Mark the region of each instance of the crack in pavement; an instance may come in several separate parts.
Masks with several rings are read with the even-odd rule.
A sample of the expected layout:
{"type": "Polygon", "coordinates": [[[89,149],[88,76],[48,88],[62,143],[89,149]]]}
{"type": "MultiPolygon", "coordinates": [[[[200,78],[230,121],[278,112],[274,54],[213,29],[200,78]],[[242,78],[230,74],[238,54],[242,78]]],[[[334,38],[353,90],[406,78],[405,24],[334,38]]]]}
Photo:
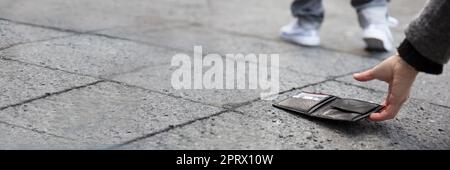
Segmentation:
{"type": "Polygon", "coordinates": [[[135,73],[146,69],[149,68],[156,67],[164,65],[169,65],[170,63],[166,62],[168,63],[157,63],[141,66],[125,71],[121,72],[113,73],[100,76],[103,77],[107,79],[110,79],[120,75],[123,75],[135,73]]]}
{"type": "MultiPolygon", "coordinates": [[[[80,33],[75,32],[67,31],[54,30],[49,28],[44,28],[45,29],[49,29],[54,31],[63,32],[67,33],[69,35],[65,35],[59,36],[46,38],[29,41],[27,41],[19,42],[8,45],[4,47],[0,47],[0,51],[1,51],[18,46],[26,44],[31,44],[35,43],[48,41],[53,40],[62,39],[79,35],[95,33],[96,32],[104,30],[108,30],[109,28],[93,30],[80,33]]],[[[0,19],[1,20],[11,22],[15,23],[15,24],[19,24],[28,26],[35,27],[43,28],[43,27],[32,25],[28,25],[24,23],[17,23],[16,22],[1,18],[0,19]]]]}
{"type": "MultiPolygon", "coordinates": [[[[13,59],[4,57],[1,57],[0,59],[17,62],[24,64],[31,65],[42,68],[49,69],[55,71],[59,71],[75,75],[88,77],[96,79],[98,79],[98,81],[115,83],[126,87],[140,89],[146,91],[163,95],[178,99],[181,99],[195,103],[206,105],[223,109],[226,109],[221,106],[214,105],[207,103],[205,103],[198,101],[182,97],[183,96],[178,96],[171,94],[158,91],[150,89],[136,85],[129,84],[125,82],[118,81],[106,78],[102,76],[96,76],[85,74],[78,73],[60,69],[47,66],[44,66],[37,64],[25,62],[18,60],[13,59]]],[[[16,105],[18,104],[14,104],[12,105],[16,105]]],[[[0,110],[2,110],[1,107],[0,110]]]]}
{"type": "Polygon", "coordinates": [[[88,35],[102,37],[117,40],[121,40],[135,43],[149,46],[153,47],[157,47],[164,48],[169,50],[187,52],[185,53],[192,52],[194,51],[192,50],[187,50],[180,48],[173,47],[165,45],[158,44],[156,43],[152,43],[144,41],[133,39],[122,37],[114,36],[106,34],[100,33],[92,32],[90,33],[83,33],[84,35],[88,35]]]}
{"type": "Polygon", "coordinates": [[[36,133],[48,135],[54,137],[60,138],[72,141],[77,141],[77,140],[63,136],[58,135],[46,132],[46,131],[39,130],[34,128],[29,128],[22,126],[14,124],[13,124],[0,120],[0,124],[6,124],[4,125],[20,128],[25,130],[29,130],[36,133]]]}
{"type": "MultiPolygon", "coordinates": [[[[256,98],[239,104],[238,105],[230,106],[230,108],[224,108],[224,110],[218,112],[210,115],[192,120],[179,124],[170,126],[161,130],[144,135],[124,142],[120,144],[114,145],[107,148],[105,149],[117,149],[123,146],[142,140],[149,138],[153,136],[173,130],[179,128],[189,125],[195,122],[205,120],[222,114],[228,112],[232,112],[240,114],[245,114],[244,112],[238,111],[236,109],[250,104],[261,100],[260,98],[256,98]]],[[[283,94],[292,90],[305,88],[311,86],[325,82],[331,80],[326,80],[318,82],[309,84],[301,87],[295,88],[281,92],[278,94],[283,94]]]]}
{"type": "MultiPolygon", "coordinates": [[[[76,35],[87,35],[101,37],[118,40],[128,41],[131,42],[145,45],[149,46],[158,47],[164,48],[172,50],[185,51],[189,52],[189,51],[182,49],[172,47],[159,44],[151,43],[143,41],[132,39],[121,37],[116,36],[112,36],[107,34],[98,33],[98,32],[104,30],[111,29],[113,28],[105,28],[93,30],[83,31],[79,31],[70,29],[66,29],[57,27],[43,25],[25,22],[17,21],[12,20],[4,18],[0,18],[0,20],[22,25],[23,25],[40,28],[56,31],[68,33],[72,33],[76,35]]],[[[196,24],[187,24],[184,26],[194,25],[196,24]]]]}
{"type": "Polygon", "coordinates": [[[30,44],[39,42],[43,42],[52,40],[65,38],[78,35],[80,34],[70,34],[68,35],[67,35],[55,37],[48,38],[42,39],[31,41],[27,41],[14,43],[6,46],[5,47],[1,47],[0,50],[1,51],[11,48],[15,47],[16,46],[27,44],[30,44]]]}
{"type": "MultiPolygon", "coordinates": [[[[68,29],[51,26],[44,25],[32,23],[19,21],[9,19],[5,18],[0,18],[0,20],[9,22],[17,24],[23,25],[40,28],[52,30],[56,31],[69,33],[82,34],[94,31],[94,30],[83,31],[79,31],[71,29],[68,29]]],[[[99,30],[102,30],[106,28],[103,28],[99,30]]],[[[96,31],[98,31],[97,29],[96,31]]]]}
{"type": "Polygon", "coordinates": [[[170,125],[167,127],[161,130],[144,135],[130,140],[126,141],[122,143],[111,146],[104,149],[112,150],[117,149],[121,147],[138,141],[143,140],[162,133],[166,132],[189,125],[195,122],[211,118],[222,114],[228,112],[234,112],[230,110],[223,110],[216,113],[210,115],[195,119],[179,124],[174,125],[170,125]]]}
{"type": "MultiPolygon", "coordinates": [[[[432,103],[428,103],[435,106],[437,106],[442,107],[448,109],[450,109],[450,106],[448,106],[440,104],[432,103]]],[[[421,99],[421,100],[426,101],[426,100],[421,99]]],[[[417,100],[416,98],[412,98],[412,99],[416,99],[417,100]]]]}
{"type": "Polygon", "coordinates": [[[66,29],[57,27],[43,25],[31,23],[27,22],[17,21],[5,18],[0,18],[0,20],[5,21],[6,21],[17,24],[26,25],[28,26],[40,28],[53,30],[61,32],[73,33],[80,34],[84,32],[75,30],[70,29],[66,29]]]}
{"type": "Polygon", "coordinates": [[[80,73],[64,70],[47,66],[33,63],[26,62],[19,60],[3,56],[0,56],[0,59],[7,61],[11,61],[26,65],[30,65],[33,66],[47,69],[55,71],[58,71],[66,73],[75,75],[80,76],[88,77],[98,79],[103,79],[103,78],[96,76],[80,73]]]}
{"type": "Polygon", "coordinates": [[[32,98],[22,101],[18,103],[11,104],[1,107],[0,106],[0,111],[4,110],[8,108],[14,107],[29,103],[34,101],[37,100],[45,98],[56,95],[60,94],[74,90],[79,89],[93,85],[103,82],[105,81],[103,80],[99,80],[86,84],[78,86],[76,86],[66,89],[60,91],[54,92],[44,93],[46,94],[42,95],[32,98]]]}
{"type": "MultiPolygon", "coordinates": [[[[106,29],[101,29],[85,31],[79,31],[71,29],[67,29],[56,27],[37,24],[13,20],[4,18],[0,18],[0,20],[11,22],[16,24],[20,24],[35,27],[53,30],[56,31],[71,33],[86,35],[97,36],[102,37],[119,40],[127,41],[146,45],[151,46],[164,48],[168,49],[189,52],[193,52],[193,50],[187,50],[179,48],[175,48],[170,46],[147,42],[134,39],[117,36],[107,35],[109,34],[98,33],[99,30],[104,30],[106,29]]],[[[242,36],[262,40],[266,40],[278,43],[287,43],[280,39],[268,38],[250,34],[227,30],[225,30],[213,27],[207,27],[212,28],[216,31],[230,35],[237,36],[242,36]]],[[[194,27],[200,27],[205,28],[202,23],[196,22],[187,22],[187,24],[183,26],[175,27],[169,29],[174,29],[194,27]]],[[[358,54],[353,54],[346,51],[342,51],[334,49],[323,47],[319,48],[327,51],[340,53],[352,55],[356,55],[358,54]]]]}
{"type": "Polygon", "coordinates": [[[386,91],[383,91],[375,89],[368,87],[355,84],[349,82],[341,81],[343,80],[338,80],[334,79],[336,80],[332,80],[338,83],[340,83],[346,85],[357,87],[362,89],[367,90],[371,92],[380,93],[386,93],[386,91]]]}

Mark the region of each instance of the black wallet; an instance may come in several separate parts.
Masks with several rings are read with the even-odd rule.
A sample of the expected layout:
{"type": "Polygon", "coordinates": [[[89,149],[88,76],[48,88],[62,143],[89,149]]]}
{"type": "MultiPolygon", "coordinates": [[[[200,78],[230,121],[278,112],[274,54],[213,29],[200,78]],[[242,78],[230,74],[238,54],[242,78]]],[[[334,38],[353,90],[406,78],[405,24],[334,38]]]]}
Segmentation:
{"type": "Polygon", "coordinates": [[[310,116],[322,118],[335,120],[350,121],[357,121],[367,117],[372,113],[377,112],[383,109],[382,105],[354,99],[341,98],[336,96],[324,94],[319,94],[304,92],[300,93],[273,105],[275,107],[303,114],[310,116]]]}

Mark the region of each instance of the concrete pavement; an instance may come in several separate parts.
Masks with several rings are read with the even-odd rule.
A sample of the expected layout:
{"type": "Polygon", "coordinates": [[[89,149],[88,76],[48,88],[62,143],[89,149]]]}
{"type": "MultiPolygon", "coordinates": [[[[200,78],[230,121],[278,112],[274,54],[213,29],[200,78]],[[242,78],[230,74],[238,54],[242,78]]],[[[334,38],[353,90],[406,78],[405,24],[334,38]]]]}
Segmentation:
{"type": "MultiPolygon", "coordinates": [[[[360,29],[357,24],[356,15],[349,2],[325,1],[326,17],[321,30],[322,46],[318,48],[300,47],[278,39],[278,29],[292,19],[289,9],[290,0],[273,1],[269,0],[223,1],[201,0],[154,0],[150,1],[136,0],[69,1],[51,0],[0,0],[0,149],[450,149],[450,91],[448,87],[450,71],[447,67],[442,75],[436,76],[421,74],[417,79],[410,99],[405,105],[396,119],[378,123],[365,120],[355,123],[347,123],[319,120],[291,114],[275,108],[270,105],[300,91],[322,92],[381,103],[387,90],[386,85],[380,82],[359,83],[351,79],[352,73],[372,67],[390,54],[365,52],[360,29]],[[258,90],[174,90],[170,83],[172,71],[171,57],[178,53],[193,55],[193,45],[202,45],[205,53],[277,53],[280,57],[280,83],[282,94],[274,101],[260,100],[258,90]]],[[[403,39],[403,32],[408,23],[424,4],[425,0],[396,0],[390,4],[391,14],[400,20],[400,26],[393,29],[397,44],[403,39]]]]}

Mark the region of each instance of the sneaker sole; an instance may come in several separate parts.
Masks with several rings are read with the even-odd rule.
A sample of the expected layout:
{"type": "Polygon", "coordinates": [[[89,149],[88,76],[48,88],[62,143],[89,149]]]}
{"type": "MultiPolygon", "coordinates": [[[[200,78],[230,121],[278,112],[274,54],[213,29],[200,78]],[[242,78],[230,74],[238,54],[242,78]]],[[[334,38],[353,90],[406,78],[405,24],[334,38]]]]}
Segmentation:
{"type": "Polygon", "coordinates": [[[364,38],[364,40],[367,45],[366,50],[371,51],[390,51],[384,47],[384,45],[383,41],[375,38],[364,38]]]}
{"type": "Polygon", "coordinates": [[[308,40],[308,42],[306,41],[300,41],[293,38],[292,37],[281,34],[280,37],[284,40],[294,44],[308,47],[316,47],[320,45],[320,40],[308,40]]]}

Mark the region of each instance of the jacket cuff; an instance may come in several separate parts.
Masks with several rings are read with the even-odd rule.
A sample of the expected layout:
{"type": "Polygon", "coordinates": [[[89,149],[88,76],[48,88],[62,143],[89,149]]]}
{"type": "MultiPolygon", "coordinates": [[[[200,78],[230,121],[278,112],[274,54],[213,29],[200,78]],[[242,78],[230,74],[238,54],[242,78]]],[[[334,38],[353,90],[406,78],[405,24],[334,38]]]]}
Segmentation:
{"type": "Polygon", "coordinates": [[[443,64],[435,63],[437,62],[432,61],[419,53],[407,39],[404,39],[403,41],[397,49],[398,52],[401,58],[406,62],[413,67],[418,71],[427,73],[432,74],[441,74],[443,70],[443,64]]]}

